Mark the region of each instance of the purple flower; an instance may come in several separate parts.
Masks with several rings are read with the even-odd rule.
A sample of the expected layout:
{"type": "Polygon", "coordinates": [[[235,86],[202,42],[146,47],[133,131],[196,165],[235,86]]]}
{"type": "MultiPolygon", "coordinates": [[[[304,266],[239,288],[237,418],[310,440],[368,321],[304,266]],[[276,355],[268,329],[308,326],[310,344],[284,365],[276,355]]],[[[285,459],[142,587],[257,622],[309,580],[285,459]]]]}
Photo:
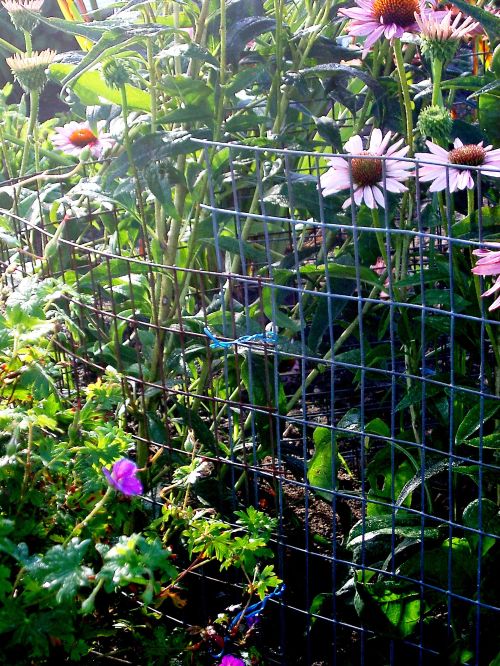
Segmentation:
{"type": "Polygon", "coordinates": [[[232,655],[225,655],[219,665],[220,666],[245,666],[245,662],[238,658],[232,655]]]}
{"type": "Polygon", "coordinates": [[[143,489],[141,481],[136,477],[138,469],[135,463],[123,457],[113,465],[111,472],[104,467],[102,470],[109,484],[117,490],[128,496],[138,495],[142,493],[143,489]]]}

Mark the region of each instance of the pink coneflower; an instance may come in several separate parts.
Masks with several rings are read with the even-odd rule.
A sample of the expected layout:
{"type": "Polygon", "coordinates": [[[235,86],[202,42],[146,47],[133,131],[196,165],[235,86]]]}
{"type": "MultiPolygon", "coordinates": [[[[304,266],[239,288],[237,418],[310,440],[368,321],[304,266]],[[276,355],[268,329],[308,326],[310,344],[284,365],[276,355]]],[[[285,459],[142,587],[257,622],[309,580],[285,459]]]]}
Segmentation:
{"type": "Polygon", "coordinates": [[[55,133],[51,138],[53,145],[68,154],[75,156],[79,156],[85,148],[89,149],[91,154],[94,158],[99,159],[103,156],[104,152],[111,148],[115,143],[114,139],[108,134],[100,132],[105,123],[101,121],[98,123],[97,132],[97,136],[92,130],[88,122],[77,122],[73,121],[61,127],[55,127],[55,133]]]}
{"type": "MultiPolygon", "coordinates": [[[[414,164],[396,159],[405,156],[409,150],[408,146],[401,147],[403,143],[403,138],[387,149],[393,133],[389,132],[383,137],[381,130],[377,128],[372,131],[368,149],[364,151],[362,138],[358,135],[353,136],[343,147],[352,155],[356,155],[349,161],[342,157],[334,157],[329,160],[330,168],[319,180],[324,197],[351,188],[351,175],[354,192],[353,198],[356,205],[360,205],[364,201],[369,208],[374,209],[378,206],[385,207],[383,189],[396,193],[401,193],[408,190],[402,183],[412,174],[407,171],[413,168],[414,164]],[[385,175],[382,159],[376,159],[376,156],[385,156],[392,159],[385,160],[385,175]]],[[[343,205],[344,209],[352,204],[350,196],[343,205]]]]}
{"type": "MultiPolygon", "coordinates": [[[[373,44],[383,36],[388,39],[399,38],[406,32],[414,32],[419,30],[418,25],[415,20],[415,14],[420,15],[432,10],[426,9],[424,0],[356,0],[357,7],[349,9],[340,9],[339,14],[350,18],[348,29],[349,34],[355,36],[368,36],[364,42],[363,57],[365,57],[373,44]]],[[[444,12],[436,12],[436,15],[442,16],[444,12]]]]}
{"type": "MultiPolygon", "coordinates": [[[[498,276],[493,286],[482,294],[482,297],[488,297],[500,290],[500,251],[495,251],[487,249],[477,249],[472,253],[476,256],[480,257],[472,271],[476,275],[486,276],[493,275],[497,275],[498,276]]],[[[489,307],[488,310],[492,311],[500,307],[500,296],[498,296],[489,307]]],[[[497,243],[495,247],[500,247],[497,243]]]]}
{"type": "Polygon", "coordinates": [[[415,158],[423,162],[419,169],[419,180],[423,182],[432,182],[428,191],[435,192],[445,190],[449,186],[450,192],[474,188],[474,179],[471,172],[466,166],[475,167],[487,166],[498,170],[494,171],[480,169],[480,174],[492,177],[500,178],[500,149],[492,150],[492,145],[484,147],[482,142],[478,144],[465,144],[457,137],[454,142],[454,148],[449,151],[430,141],[425,142],[431,153],[416,153],[415,158]],[[428,162],[437,162],[437,164],[428,164],[428,162]]]}

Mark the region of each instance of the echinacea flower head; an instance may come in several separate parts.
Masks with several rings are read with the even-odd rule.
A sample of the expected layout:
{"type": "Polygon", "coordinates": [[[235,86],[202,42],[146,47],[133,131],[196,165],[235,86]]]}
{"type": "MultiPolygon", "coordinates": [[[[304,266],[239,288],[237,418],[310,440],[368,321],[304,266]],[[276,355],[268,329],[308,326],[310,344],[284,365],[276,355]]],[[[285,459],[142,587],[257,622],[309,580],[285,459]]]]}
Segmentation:
{"type": "MultiPolygon", "coordinates": [[[[495,251],[487,249],[478,249],[473,252],[474,255],[480,257],[472,271],[472,274],[484,276],[496,275],[498,276],[493,286],[482,294],[482,297],[488,297],[500,290],[500,251],[495,251]]],[[[492,311],[500,307],[500,294],[487,309],[492,311]]],[[[497,243],[495,246],[500,247],[497,243]]]]}
{"type": "Polygon", "coordinates": [[[481,175],[500,178],[500,149],[493,150],[491,146],[483,146],[483,142],[476,144],[465,144],[457,137],[454,142],[454,148],[449,151],[430,141],[425,142],[431,153],[416,153],[415,158],[422,163],[419,168],[419,181],[424,182],[432,182],[428,191],[433,192],[443,191],[449,187],[450,192],[466,189],[471,189],[475,186],[472,172],[468,167],[487,167],[480,170],[481,175]]]}
{"type": "MultiPolygon", "coordinates": [[[[385,207],[383,189],[395,193],[401,193],[407,191],[407,187],[402,183],[411,175],[412,163],[401,160],[408,152],[408,146],[403,146],[403,138],[388,148],[393,133],[389,132],[382,136],[381,130],[377,128],[372,131],[367,150],[363,149],[363,139],[358,135],[352,136],[343,148],[352,156],[349,160],[343,157],[334,157],[329,159],[330,169],[320,177],[320,183],[323,195],[327,196],[350,188],[352,179],[354,204],[359,205],[364,202],[371,210],[380,206],[385,207]]],[[[350,196],[343,204],[344,209],[353,204],[350,196]]]]}
{"type": "Polygon", "coordinates": [[[432,58],[437,58],[443,62],[447,62],[452,59],[458,46],[460,40],[469,36],[476,29],[479,24],[470,17],[466,17],[462,22],[462,14],[459,13],[454,16],[452,11],[448,11],[443,15],[437,12],[433,13],[429,12],[415,15],[415,19],[418,26],[420,28],[421,50],[424,55],[428,54],[432,58]]]}
{"type": "MultiPolygon", "coordinates": [[[[351,19],[348,26],[348,33],[353,36],[366,36],[363,52],[364,58],[375,42],[382,37],[389,39],[399,38],[406,32],[415,32],[419,29],[415,19],[415,15],[421,15],[431,11],[425,7],[424,0],[356,0],[357,7],[339,10],[339,14],[351,19]]],[[[443,15],[442,11],[436,14],[443,15]]]]}
{"type": "Polygon", "coordinates": [[[108,482],[111,486],[125,495],[130,496],[138,495],[142,493],[143,489],[141,481],[137,477],[138,468],[135,463],[125,458],[122,458],[114,464],[111,471],[104,467],[102,471],[108,482]]]}
{"type": "Polygon", "coordinates": [[[43,6],[44,0],[3,0],[2,5],[7,11],[14,26],[19,30],[23,30],[30,33],[38,24],[38,18],[32,14],[40,14],[43,6]]]}
{"type": "Polygon", "coordinates": [[[225,655],[222,659],[219,665],[220,666],[245,666],[245,662],[238,658],[232,655],[225,655]]]}
{"type": "Polygon", "coordinates": [[[100,159],[106,151],[113,147],[115,143],[114,139],[108,134],[102,132],[104,124],[102,121],[98,123],[96,135],[87,122],[77,122],[73,121],[61,127],[56,127],[51,139],[54,146],[69,155],[79,156],[84,149],[88,149],[94,158],[100,159]]]}
{"type": "Polygon", "coordinates": [[[24,90],[29,93],[39,93],[43,88],[47,80],[46,70],[53,61],[56,55],[55,51],[49,49],[39,52],[34,51],[29,55],[25,53],[17,54],[5,59],[15,77],[24,90]]]}

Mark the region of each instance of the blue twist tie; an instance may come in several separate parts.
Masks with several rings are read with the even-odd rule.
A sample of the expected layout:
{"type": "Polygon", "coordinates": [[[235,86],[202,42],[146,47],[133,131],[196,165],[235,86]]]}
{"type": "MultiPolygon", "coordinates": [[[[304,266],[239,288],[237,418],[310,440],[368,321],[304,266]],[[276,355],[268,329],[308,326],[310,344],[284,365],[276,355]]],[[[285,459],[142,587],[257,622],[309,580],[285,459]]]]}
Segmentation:
{"type": "Polygon", "coordinates": [[[253,342],[261,342],[265,344],[276,344],[278,341],[278,335],[273,332],[269,332],[258,334],[243,336],[231,341],[221,341],[206,327],[203,329],[205,334],[212,342],[210,346],[212,348],[218,348],[227,349],[235,345],[253,342]]]}
{"type": "MultiPolygon", "coordinates": [[[[284,582],[276,587],[274,591],[267,595],[260,601],[250,606],[236,615],[228,628],[227,632],[230,633],[233,628],[241,621],[250,619],[259,615],[263,612],[269,600],[274,598],[278,598],[282,596],[286,589],[284,582]]],[[[224,638],[224,647],[220,653],[216,654],[211,653],[211,656],[216,659],[222,658],[225,652],[228,639],[227,634],[224,638]]]]}

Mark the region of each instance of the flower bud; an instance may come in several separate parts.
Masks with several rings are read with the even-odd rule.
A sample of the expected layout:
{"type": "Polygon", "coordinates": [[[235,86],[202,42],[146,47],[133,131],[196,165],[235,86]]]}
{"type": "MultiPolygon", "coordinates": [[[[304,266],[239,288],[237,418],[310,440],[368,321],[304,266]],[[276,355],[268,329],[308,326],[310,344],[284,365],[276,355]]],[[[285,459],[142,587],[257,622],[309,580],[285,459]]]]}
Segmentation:
{"type": "Polygon", "coordinates": [[[421,110],[418,120],[417,126],[422,136],[432,138],[445,143],[449,141],[452,128],[452,120],[449,111],[439,106],[430,106],[421,110]]]}
{"type": "Polygon", "coordinates": [[[129,74],[124,63],[117,60],[107,60],[103,66],[103,75],[106,83],[109,87],[119,89],[124,85],[129,82],[129,74]]]}
{"type": "Polygon", "coordinates": [[[39,53],[35,51],[30,55],[25,53],[15,54],[11,57],[5,59],[15,77],[22,87],[27,93],[39,93],[43,88],[47,80],[46,70],[53,61],[56,55],[55,51],[48,49],[39,53]]]}

